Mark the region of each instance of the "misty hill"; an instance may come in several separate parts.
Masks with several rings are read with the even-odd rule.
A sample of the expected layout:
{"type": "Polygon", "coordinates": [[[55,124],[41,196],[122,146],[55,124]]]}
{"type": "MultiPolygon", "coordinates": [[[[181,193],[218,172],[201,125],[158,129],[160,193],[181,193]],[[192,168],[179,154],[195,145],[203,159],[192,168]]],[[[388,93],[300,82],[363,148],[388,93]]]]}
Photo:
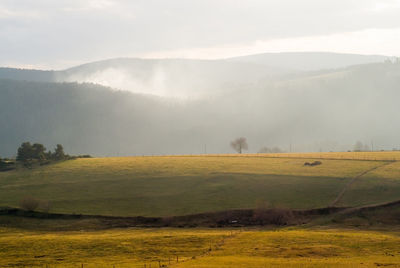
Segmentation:
{"type": "Polygon", "coordinates": [[[244,84],[219,95],[205,99],[180,101],[164,98],[130,93],[92,84],[39,82],[6,80],[0,80],[0,123],[1,127],[0,156],[14,155],[17,147],[24,141],[40,142],[51,148],[57,143],[62,143],[70,154],[114,155],[169,154],[211,153],[232,152],[228,142],[237,137],[246,136],[250,145],[250,152],[256,152],[263,146],[278,146],[288,151],[290,143],[296,151],[341,150],[352,149],[355,142],[359,140],[369,145],[372,140],[375,144],[375,149],[391,149],[399,146],[400,127],[395,120],[398,112],[400,73],[400,63],[384,63],[357,66],[330,72],[315,72],[299,76],[272,81],[244,84]]]}
{"type": "Polygon", "coordinates": [[[186,98],[207,97],[211,95],[219,95],[228,92],[245,84],[253,83],[276,76],[283,73],[283,70],[249,63],[240,63],[215,60],[166,59],[140,59],[122,58],[101,61],[86,64],[65,70],[57,73],[57,81],[78,82],[87,82],[99,84],[138,93],[142,93],[168,97],[181,97],[186,98]]]}
{"type": "Polygon", "coordinates": [[[387,56],[373,55],[344,54],[342,53],[317,52],[287,52],[283,53],[267,53],[244,56],[229,58],[228,61],[233,62],[251,63],[278,68],[290,70],[305,71],[313,71],[325,69],[334,69],[347,67],[355,65],[384,62],[388,58],[387,56]]]}
{"type": "Polygon", "coordinates": [[[49,82],[68,82],[93,83],[131,92],[148,94],[166,97],[191,98],[205,97],[222,94],[246,84],[253,83],[270,78],[287,72],[282,70],[250,63],[239,63],[214,60],[165,59],[154,60],[150,59],[120,58],[88,63],[65,70],[57,71],[46,71],[0,68],[0,78],[18,80],[49,82]]]}
{"type": "Polygon", "coordinates": [[[299,71],[316,71],[320,69],[332,69],[367,63],[384,61],[387,57],[379,56],[368,56],[348,54],[324,53],[269,53],[221,60],[160,59],[143,59],[127,58],[104,60],[85,64],[61,71],[43,71],[0,68],[0,78],[8,79],[49,82],[68,82],[93,83],[137,93],[149,94],[166,97],[193,98],[216,96],[224,94],[252,85],[274,81],[279,81],[283,78],[294,78],[300,75],[310,75],[299,71]]]}
{"type": "Polygon", "coordinates": [[[124,92],[116,92],[108,88],[91,84],[34,82],[28,81],[0,80],[0,116],[1,134],[0,149],[1,155],[14,155],[18,144],[26,140],[34,140],[42,143],[51,148],[57,143],[63,143],[74,152],[85,151],[100,155],[144,152],[146,147],[144,140],[148,137],[149,143],[154,141],[152,135],[162,127],[165,110],[163,103],[152,98],[124,92]],[[158,129],[152,128],[155,123],[158,129]],[[124,151],[119,151],[122,147],[124,151]]]}

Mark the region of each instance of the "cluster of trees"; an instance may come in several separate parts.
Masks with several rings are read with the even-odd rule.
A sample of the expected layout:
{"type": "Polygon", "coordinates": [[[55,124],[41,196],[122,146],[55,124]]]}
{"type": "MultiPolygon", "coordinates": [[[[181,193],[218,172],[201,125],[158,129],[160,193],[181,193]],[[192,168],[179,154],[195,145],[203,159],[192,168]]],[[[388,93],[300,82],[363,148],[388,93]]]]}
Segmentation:
{"type": "Polygon", "coordinates": [[[29,142],[25,142],[18,148],[16,161],[28,163],[26,162],[36,161],[40,162],[52,160],[64,160],[70,157],[66,153],[65,155],[63,147],[61,144],[57,144],[56,149],[55,147],[54,152],[50,151],[50,150],[46,152],[46,148],[43,144],[37,143],[32,144],[29,142]]]}
{"type": "MultiPolygon", "coordinates": [[[[248,150],[248,146],[247,139],[244,137],[239,137],[241,138],[237,138],[230,143],[231,147],[238,153],[241,154],[244,150],[248,150]]],[[[368,145],[361,142],[362,141],[357,141],[354,146],[353,151],[355,152],[370,151],[374,149],[368,146],[368,145]]],[[[284,153],[285,151],[280,148],[276,146],[272,147],[263,147],[257,152],[260,153],[284,153]]],[[[398,149],[393,149],[394,151],[398,149]]]]}
{"type": "Polygon", "coordinates": [[[17,156],[15,159],[5,158],[0,158],[0,171],[7,171],[15,169],[19,166],[18,163],[20,163],[27,167],[32,167],[32,165],[37,164],[43,165],[51,163],[53,161],[58,161],[74,159],[79,158],[91,158],[92,156],[87,154],[83,155],[71,156],[65,153],[62,144],[57,144],[53,152],[49,150],[50,151],[46,151],[45,145],[39,143],[35,143],[31,144],[30,142],[23,142],[17,151],[17,156]]]}
{"type": "MultiPolygon", "coordinates": [[[[230,143],[231,147],[238,153],[240,154],[244,151],[242,150],[248,150],[248,146],[247,139],[244,137],[239,137],[241,138],[237,138],[230,143]]],[[[260,153],[284,153],[284,151],[280,148],[276,146],[275,146],[271,148],[267,147],[263,147],[257,152],[260,153]]]]}
{"type": "Polygon", "coordinates": [[[283,151],[280,147],[275,146],[270,148],[268,147],[263,147],[257,152],[260,153],[284,153],[284,149],[283,151]]]}

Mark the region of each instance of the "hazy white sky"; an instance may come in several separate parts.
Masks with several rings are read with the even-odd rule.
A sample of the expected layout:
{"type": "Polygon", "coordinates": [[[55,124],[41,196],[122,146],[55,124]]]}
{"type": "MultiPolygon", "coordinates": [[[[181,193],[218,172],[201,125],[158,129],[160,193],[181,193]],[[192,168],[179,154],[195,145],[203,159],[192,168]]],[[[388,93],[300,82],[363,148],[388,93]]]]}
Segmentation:
{"type": "Polygon", "coordinates": [[[0,0],[0,66],[47,68],[64,68],[90,61],[116,57],[160,57],[219,58],[265,52],[298,51],[325,51],[400,56],[400,0],[195,0],[29,0],[0,0]]]}

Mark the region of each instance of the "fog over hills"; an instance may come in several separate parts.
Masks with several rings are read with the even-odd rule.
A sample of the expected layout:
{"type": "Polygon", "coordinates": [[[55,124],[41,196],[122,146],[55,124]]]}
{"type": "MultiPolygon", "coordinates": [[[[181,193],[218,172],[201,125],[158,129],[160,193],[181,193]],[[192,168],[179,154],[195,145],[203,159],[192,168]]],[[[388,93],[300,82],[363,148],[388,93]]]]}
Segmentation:
{"type": "Polygon", "coordinates": [[[149,94],[166,97],[185,98],[195,98],[213,96],[219,95],[241,86],[257,82],[263,79],[267,79],[287,72],[282,70],[250,63],[243,63],[229,62],[221,60],[201,60],[179,59],[137,59],[123,58],[102,61],[86,64],[68,69],[62,72],[58,72],[56,76],[58,81],[79,82],[87,82],[100,84],[114,88],[139,93],[149,94]]]}
{"type": "Polygon", "coordinates": [[[51,82],[75,82],[100,84],[111,88],[166,97],[189,99],[221,95],[241,87],[268,81],[275,81],[289,76],[302,75],[304,71],[314,71],[335,69],[367,63],[382,62],[389,57],[381,56],[366,56],[362,55],[314,52],[301,52],[297,53],[269,53],[219,60],[165,59],[146,59],[124,58],[104,60],[85,64],[59,71],[20,70],[16,69],[0,68],[0,78],[34,81],[51,82]]]}
{"type": "Polygon", "coordinates": [[[390,149],[400,146],[400,126],[396,120],[398,109],[400,74],[400,64],[396,62],[378,63],[385,59],[377,56],[376,63],[360,64],[360,60],[373,60],[368,56],[351,56],[343,60],[344,55],[338,55],[338,60],[324,63],[325,70],[312,70],[315,63],[311,60],[307,71],[293,70],[284,65],[241,62],[236,59],[208,61],[200,60],[177,60],[116,59],[90,63],[61,71],[44,71],[0,68],[0,155],[13,156],[20,143],[27,140],[40,142],[50,147],[62,142],[67,152],[75,154],[115,155],[222,153],[232,152],[228,142],[237,137],[242,136],[247,137],[250,148],[249,152],[256,152],[263,146],[279,146],[285,150],[306,151],[335,151],[352,149],[353,144],[359,140],[367,144],[374,143],[376,149],[390,149]],[[337,68],[339,62],[347,67],[337,68]]]}

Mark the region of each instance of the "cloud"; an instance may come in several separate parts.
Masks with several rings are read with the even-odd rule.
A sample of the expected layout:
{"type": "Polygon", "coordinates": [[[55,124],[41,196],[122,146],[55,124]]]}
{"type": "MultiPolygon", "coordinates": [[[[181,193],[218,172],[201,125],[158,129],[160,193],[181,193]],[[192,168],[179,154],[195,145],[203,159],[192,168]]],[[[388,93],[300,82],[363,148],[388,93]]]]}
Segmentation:
{"type": "Polygon", "coordinates": [[[33,11],[29,11],[25,10],[21,11],[20,10],[18,11],[13,10],[3,7],[0,6],[0,20],[9,19],[39,19],[40,17],[40,13],[33,11]]]}
{"type": "MultiPolygon", "coordinates": [[[[387,31],[400,28],[400,21],[398,17],[400,10],[400,1],[396,0],[304,0],[300,1],[286,0],[275,1],[271,0],[249,0],[245,1],[235,0],[145,0],[60,0],[56,1],[48,0],[2,0],[0,8],[0,65],[9,62],[18,62],[22,64],[39,65],[50,62],[82,62],[107,58],[132,56],[139,57],[160,52],[183,51],[209,51],[214,48],[239,47],[253,46],[264,47],[266,42],[280,42],[285,39],[296,40],[303,38],[316,38],[368,31],[372,29],[387,31]]],[[[385,50],[387,46],[383,46],[378,54],[392,54],[393,49],[385,50]]],[[[55,67],[62,68],[67,66],[60,64],[55,67]]],[[[318,50],[325,50],[322,45],[318,50]]]]}
{"type": "Polygon", "coordinates": [[[321,51],[343,53],[366,54],[380,54],[390,56],[400,56],[400,27],[393,29],[369,29],[352,32],[348,32],[325,35],[288,38],[283,38],[268,40],[259,40],[252,42],[202,48],[193,48],[180,50],[158,51],[145,54],[142,57],[149,58],[192,58],[211,59],[226,58],[244,55],[258,54],[266,52],[277,53],[281,52],[316,51],[321,51]]]}

